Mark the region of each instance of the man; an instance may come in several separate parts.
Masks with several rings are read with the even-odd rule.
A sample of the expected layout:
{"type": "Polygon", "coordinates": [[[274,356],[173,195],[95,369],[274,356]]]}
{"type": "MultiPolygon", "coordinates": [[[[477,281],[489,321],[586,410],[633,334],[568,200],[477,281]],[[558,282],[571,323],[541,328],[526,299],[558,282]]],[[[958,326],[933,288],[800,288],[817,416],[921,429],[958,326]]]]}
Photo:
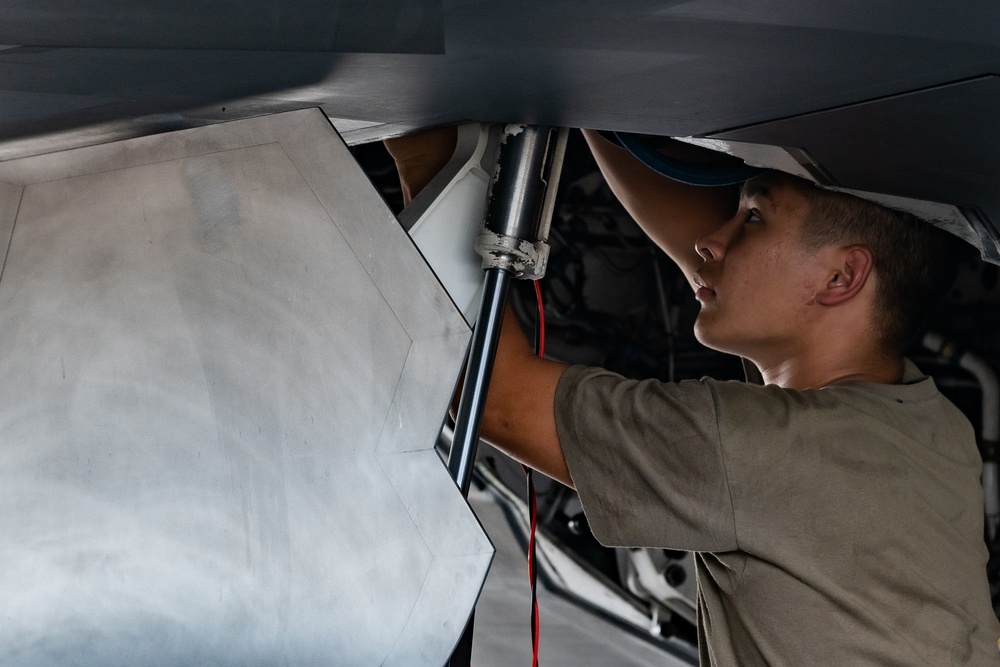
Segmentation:
{"type": "MultiPolygon", "coordinates": [[[[671,384],[628,380],[603,370],[567,366],[535,357],[508,310],[484,417],[483,437],[528,465],[577,488],[595,535],[605,544],[695,551],[699,588],[699,648],[703,665],[997,665],[1000,629],[991,608],[985,574],[979,456],[970,424],[901,353],[933,291],[944,290],[951,238],[902,214],[775,172],[747,181],[734,203],[728,190],[691,187],[662,178],[594,133],[586,137],[612,189],[648,234],[685,272],[702,306],[694,329],[701,343],[746,358],[760,370],[765,386],[707,380],[671,384]]],[[[398,164],[421,152],[419,139],[388,144],[398,164]]]]}

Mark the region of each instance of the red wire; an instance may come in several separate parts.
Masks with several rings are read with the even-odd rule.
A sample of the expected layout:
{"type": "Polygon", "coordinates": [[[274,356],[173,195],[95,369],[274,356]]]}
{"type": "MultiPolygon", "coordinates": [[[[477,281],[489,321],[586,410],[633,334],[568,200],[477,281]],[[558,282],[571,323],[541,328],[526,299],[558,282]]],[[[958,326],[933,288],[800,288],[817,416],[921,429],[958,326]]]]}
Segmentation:
{"type": "Polygon", "coordinates": [[[532,646],[533,656],[532,667],[538,667],[540,628],[540,618],[537,597],[537,573],[535,565],[535,540],[537,525],[537,510],[536,497],[531,473],[529,469],[528,480],[528,488],[530,496],[531,516],[531,530],[529,542],[529,552],[528,565],[532,599],[531,619],[532,623],[532,646]]]}
{"type": "Polygon", "coordinates": [[[539,348],[537,352],[539,357],[544,357],[545,339],[545,326],[544,311],[540,283],[537,279],[534,283],[537,306],[539,330],[539,348]]]}

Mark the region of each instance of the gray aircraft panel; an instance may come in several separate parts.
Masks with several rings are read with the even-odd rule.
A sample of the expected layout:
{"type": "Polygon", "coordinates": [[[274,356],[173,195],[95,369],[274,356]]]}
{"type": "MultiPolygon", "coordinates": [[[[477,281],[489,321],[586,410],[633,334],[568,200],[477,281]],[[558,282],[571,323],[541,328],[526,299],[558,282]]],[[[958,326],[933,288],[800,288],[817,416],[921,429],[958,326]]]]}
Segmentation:
{"type": "Polygon", "coordinates": [[[0,532],[5,536],[0,552],[0,659],[4,664],[441,665],[454,647],[478,594],[492,555],[491,545],[432,448],[468,342],[468,327],[321,113],[307,110],[1,164],[0,223],[14,222],[0,288],[0,428],[0,532]]]}
{"type": "Polygon", "coordinates": [[[995,71],[1000,64],[999,9],[988,0],[965,3],[961,10],[934,1],[760,2],[747,5],[706,0],[693,1],[558,2],[386,0],[372,4],[331,0],[297,0],[285,10],[269,0],[251,0],[232,12],[228,2],[179,14],[170,3],[68,3],[62,0],[9,3],[0,12],[0,42],[16,46],[0,54],[0,137],[10,139],[116,121],[153,132],[164,124],[204,124],[296,105],[321,105],[330,116],[416,125],[464,120],[536,122],[679,135],[706,133],[902,92],[995,71]]]}
{"type": "MultiPolygon", "coordinates": [[[[293,0],[288,4],[267,0],[190,4],[181,11],[161,0],[122,2],[18,0],[0,8],[0,63],[0,160],[314,106],[346,124],[367,123],[357,140],[379,138],[412,128],[460,121],[521,122],[631,131],[674,136],[706,136],[931,89],[1000,72],[1000,5],[990,0],[973,0],[958,7],[931,0],[762,1],[748,4],[708,0],[544,1],[489,0],[293,0]]],[[[938,136],[956,136],[955,146],[979,140],[992,156],[1000,150],[995,113],[987,113],[983,132],[947,117],[909,125],[905,145],[889,160],[875,142],[848,137],[832,168],[841,172],[887,171],[920,159],[920,147],[938,136]]],[[[975,187],[959,183],[946,202],[977,207],[995,225],[1000,225],[1000,206],[975,187]]],[[[862,128],[875,107],[858,107],[859,114],[841,117],[862,128]]],[[[899,189],[921,190],[904,168],[899,189]]],[[[963,104],[960,90],[943,99],[944,108],[963,104]]]]}

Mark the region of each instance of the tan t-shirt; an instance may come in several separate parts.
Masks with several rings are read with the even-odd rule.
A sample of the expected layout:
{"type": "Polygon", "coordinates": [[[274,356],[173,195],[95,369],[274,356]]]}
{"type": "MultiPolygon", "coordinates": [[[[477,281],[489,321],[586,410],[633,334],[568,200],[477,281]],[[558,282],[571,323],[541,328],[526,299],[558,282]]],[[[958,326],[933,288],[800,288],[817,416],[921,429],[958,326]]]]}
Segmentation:
{"type": "Polygon", "coordinates": [[[988,554],[983,539],[981,464],[970,422],[908,361],[904,384],[845,383],[814,390],[799,391],[706,379],[675,384],[627,380],[605,370],[570,367],[558,385],[555,410],[559,439],[595,536],[606,545],[663,547],[697,552],[700,655],[703,666],[928,666],[1000,665],[1000,626],[991,608],[985,571],[988,554]]]}

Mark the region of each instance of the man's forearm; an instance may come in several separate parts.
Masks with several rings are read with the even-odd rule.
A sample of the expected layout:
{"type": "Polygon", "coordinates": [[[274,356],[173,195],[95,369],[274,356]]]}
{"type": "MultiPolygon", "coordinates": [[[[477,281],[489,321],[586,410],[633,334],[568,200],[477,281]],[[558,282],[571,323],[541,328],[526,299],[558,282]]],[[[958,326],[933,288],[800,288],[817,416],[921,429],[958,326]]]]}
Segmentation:
{"type": "Polygon", "coordinates": [[[557,434],[554,413],[555,390],[562,375],[568,365],[540,358],[534,354],[509,305],[506,310],[486,402],[481,431],[484,439],[517,460],[572,487],[572,482],[557,434]]]}
{"type": "Polygon", "coordinates": [[[688,278],[703,262],[695,249],[697,239],[716,229],[735,212],[739,192],[733,187],[702,187],[683,184],[664,177],[647,167],[627,151],[612,144],[591,129],[582,131],[597,163],[612,191],[643,230],[681,269],[688,278]]]}

